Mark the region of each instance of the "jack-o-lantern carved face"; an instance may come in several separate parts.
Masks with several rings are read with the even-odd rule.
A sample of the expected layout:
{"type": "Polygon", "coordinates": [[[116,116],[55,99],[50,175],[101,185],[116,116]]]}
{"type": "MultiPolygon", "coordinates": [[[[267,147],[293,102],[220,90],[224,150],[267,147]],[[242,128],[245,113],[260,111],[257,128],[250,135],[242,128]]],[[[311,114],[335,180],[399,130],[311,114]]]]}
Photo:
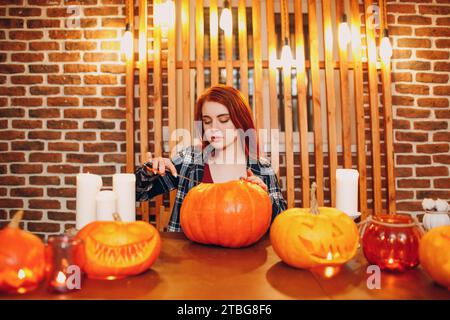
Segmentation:
{"type": "Polygon", "coordinates": [[[160,236],[156,229],[150,224],[140,221],[129,223],[116,221],[114,222],[93,222],[85,227],[78,233],[77,237],[84,240],[85,247],[84,254],[84,271],[92,278],[107,278],[120,277],[138,274],[146,270],[151,266],[158,256],[160,251],[160,236]]]}
{"type": "Polygon", "coordinates": [[[289,209],[278,215],[271,227],[270,235],[273,248],[279,257],[286,263],[294,267],[309,269],[322,266],[338,266],[343,264],[350,260],[356,253],[359,240],[359,236],[357,227],[353,220],[344,213],[334,208],[323,207],[319,207],[316,214],[311,213],[311,209],[307,208],[302,209],[298,208],[289,209]]]}

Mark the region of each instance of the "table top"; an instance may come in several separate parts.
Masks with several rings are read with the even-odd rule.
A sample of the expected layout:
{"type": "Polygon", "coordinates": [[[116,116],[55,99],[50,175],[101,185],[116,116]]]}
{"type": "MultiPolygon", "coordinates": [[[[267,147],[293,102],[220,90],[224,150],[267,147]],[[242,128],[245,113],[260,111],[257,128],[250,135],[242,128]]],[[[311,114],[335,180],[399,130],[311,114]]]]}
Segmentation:
{"type": "Polygon", "coordinates": [[[227,300],[232,299],[272,300],[283,299],[450,299],[450,291],[435,284],[429,276],[419,267],[403,274],[381,273],[381,289],[368,289],[367,280],[371,273],[367,273],[368,264],[360,249],[356,256],[344,266],[339,274],[330,279],[324,279],[310,271],[292,268],[280,261],[270,245],[270,240],[267,235],[255,245],[240,249],[229,249],[212,246],[205,246],[191,242],[181,233],[162,233],[162,248],[160,256],[150,270],[140,275],[112,281],[104,280],[83,279],[81,290],[65,294],[53,294],[47,292],[44,283],[35,291],[22,295],[0,295],[0,299],[155,299],[187,300],[196,299],[214,300],[219,299],[227,300]]]}

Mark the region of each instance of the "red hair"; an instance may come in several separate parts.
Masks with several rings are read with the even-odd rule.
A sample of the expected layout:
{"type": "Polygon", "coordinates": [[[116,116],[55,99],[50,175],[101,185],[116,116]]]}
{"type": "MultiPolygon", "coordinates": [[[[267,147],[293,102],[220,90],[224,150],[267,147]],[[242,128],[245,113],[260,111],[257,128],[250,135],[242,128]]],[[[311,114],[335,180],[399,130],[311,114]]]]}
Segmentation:
{"type": "MultiPolygon", "coordinates": [[[[248,159],[249,158],[259,159],[259,144],[256,129],[252,115],[252,111],[247,100],[240,91],[230,86],[220,85],[215,85],[206,90],[197,100],[195,108],[195,112],[194,119],[197,123],[202,121],[202,108],[205,102],[207,101],[220,103],[227,108],[230,115],[230,118],[237,130],[240,129],[244,132],[245,136],[243,140],[245,143],[245,153],[248,159]]],[[[206,148],[209,144],[209,142],[202,139],[202,149],[206,148]]],[[[203,138],[204,133],[203,124],[201,127],[201,137],[203,138]]]]}

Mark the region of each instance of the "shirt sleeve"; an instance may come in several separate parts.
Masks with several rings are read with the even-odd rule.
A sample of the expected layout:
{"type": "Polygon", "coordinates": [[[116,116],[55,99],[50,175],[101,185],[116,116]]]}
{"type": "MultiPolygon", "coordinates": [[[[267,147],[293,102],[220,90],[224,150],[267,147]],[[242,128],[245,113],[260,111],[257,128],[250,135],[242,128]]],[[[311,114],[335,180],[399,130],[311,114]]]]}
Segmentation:
{"type": "Polygon", "coordinates": [[[273,168],[269,165],[265,165],[263,169],[264,174],[262,175],[263,179],[266,184],[268,188],[268,192],[272,203],[272,221],[279,214],[287,209],[287,203],[284,198],[279,184],[278,179],[273,168]]]}
{"type": "MultiPolygon", "coordinates": [[[[135,173],[136,179],[136,201],[140,202],[149,200],[158,195],[166,193],[178,187],[179,179],[178,177],[174,177],[172,174],[168,173],[163,176],[154,174],[148,170],[143,166],[141,166],[136,169],[135,173]]],[[[174,165],[178,173],[180,173],[183,162],[186,153],[185,149],[175,155],[171,160],[174,165]]]]}

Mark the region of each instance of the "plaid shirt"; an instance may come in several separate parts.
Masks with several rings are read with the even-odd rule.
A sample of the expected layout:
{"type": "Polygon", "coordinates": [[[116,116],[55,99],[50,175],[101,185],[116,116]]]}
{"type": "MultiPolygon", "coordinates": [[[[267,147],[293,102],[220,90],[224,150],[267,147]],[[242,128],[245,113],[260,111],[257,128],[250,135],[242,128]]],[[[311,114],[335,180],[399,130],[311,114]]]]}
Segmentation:
{"type": "MultiPolygon", "coordinates": [[[[168,231],[174,232],[178,232],[182,231],[180,224],[180,209],[184,199],[189,190],[195,186],[195,181],[202,181],[204,169],[204,161],[208,156],[211,150],[206,148],[202,152],[201,147],[190,146],[182,150],[173,157],[172,161],[179,175],[190,178],[191,180],[185,179],[179,176],[175,177],[170,174],[162,176],[149,173],[143,166],[136,169],[136,198],[138,202],[146,201],[158,195],[169,192],[174,189],[178,189],[172,212],[170,221],[168,225],[168,231]]],[[[272,204],[272,221],[278,214],[287,209],[287,205],[282,195],[276,175],[270,163],[267,159],[261,157],[257,162],[255,159],[247,159],[247,168],[250,168],[254,175],[260,177],[268,187],[268,191],[272,204]]]]}

